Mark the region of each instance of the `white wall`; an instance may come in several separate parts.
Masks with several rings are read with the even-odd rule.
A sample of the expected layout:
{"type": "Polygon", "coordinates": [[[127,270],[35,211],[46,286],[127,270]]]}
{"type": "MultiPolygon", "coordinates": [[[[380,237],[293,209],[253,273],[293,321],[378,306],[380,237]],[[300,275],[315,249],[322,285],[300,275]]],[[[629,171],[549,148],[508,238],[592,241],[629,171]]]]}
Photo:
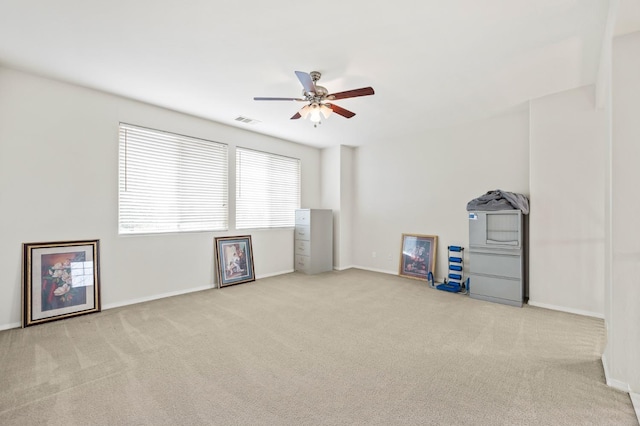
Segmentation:
{"type": "Polygon", "coordinates": [[[412,233],[438,236],[436,279],[441,280],[447,272],[446,249],[447,245],[461,245],[468,248],[468,216],[466,210],[467,202],[491,190],[500,189],[529,195],[529,143],[528,108],[519,107],[500,116],[463,126],[432,131],[421,134],[400,137],[386,144],[361,146],[354,153],[354,210],[353,261],[358,267],[398,274],[401,233],[412,233]]]}
{"type": "Polygon", "coordinates": [[[605,210],[605,183],[608,123],[607,112],[603,109],[596,109],[594,86],[589,86],[556,94],[531,101],[530,124],[530,190],[531,194],[530,237],[529,304],[604,318],[605,210]]]}
{"type": "Polygon", "coordinates": [[[354,148],[342,145],[340,148],[340,204],[341,208],[340,221],[340,248],[338,269],[345,269],[353,266],[352,253],[354,210],[354,181],[353,177],[354,161],[354,148]]]}
{"type": "Polygon", "coordinates": [[[321,156],[322,173],[321,208],[333,209],[333,267],[337,270],[352,268],[351,253],[353,210],[353,148],[346,146],[340,145],[323,149],[321,156]]]}
{"type": "Polygon", "coordinates": [[[340,162],[340,146],[335,146],[322,149],[321,154],[321,174],[322,178],[321,193],[321,203],[320,207],[324,209],[331,209],[333,213],[333,267],[339,269],[340,262],[341,242],[341,237],[340,233],[341,227],[341,216],[340,189],[341,185],[340,162]]]}
{"type": "MultiPolygon", "coordinates": [[[[256,276],[260,277],[293,270],[293,230],[234,231],[234,198],[230,198],[230,231],[223,233],[209,232],[139,236],[119,236],[117,232],[118,168],[118,122],[125,122],[227,143],[230,147],[230,159],[234,158],[234,146],[242,146],[297,157],[302,160],[302,205],[320,205],[320,154],[319,150],[230,127],[130,100],[0,67],[0,262],[3,278],[0,282],[0,328],[19,326],[21,316],[21,243],[100,238],[102,301],[104,308],[212,286],[214,279],[214,236],[252,234],[256,276]]],[[[235,163],[230,163],[230,187],[233,188],[235,163]]]]}
{"type": "Polygon", "coordinates": [[[611,183],[612,205],[611,209],[612,231],[612,280],[609,290],[611,309],[607,312],[608,340],[605,362],[609,384],[636,393],[640,393],[640,364],[637,359],[640,352],[640,223],[637,218],[640,207],[640,197],[638,197],[638,185],[640,181],[640,45],[640,31],[626,36],[616,38],[613,45],[612,104],[612,170],[611,183]]]}

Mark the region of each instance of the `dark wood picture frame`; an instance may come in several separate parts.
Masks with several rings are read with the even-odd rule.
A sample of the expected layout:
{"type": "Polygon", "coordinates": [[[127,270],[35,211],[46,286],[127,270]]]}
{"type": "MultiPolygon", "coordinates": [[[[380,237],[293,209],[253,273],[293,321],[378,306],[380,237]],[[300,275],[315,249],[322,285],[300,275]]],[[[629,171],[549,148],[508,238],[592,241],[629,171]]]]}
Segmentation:
{"type": "Polygon", "coordinates": [[[78,241],[47,242],[41,243],[23,243],[23,301],[22,326],[25,327],[52,321],[101,311],[99,268],[99,239],[78,241]]]}

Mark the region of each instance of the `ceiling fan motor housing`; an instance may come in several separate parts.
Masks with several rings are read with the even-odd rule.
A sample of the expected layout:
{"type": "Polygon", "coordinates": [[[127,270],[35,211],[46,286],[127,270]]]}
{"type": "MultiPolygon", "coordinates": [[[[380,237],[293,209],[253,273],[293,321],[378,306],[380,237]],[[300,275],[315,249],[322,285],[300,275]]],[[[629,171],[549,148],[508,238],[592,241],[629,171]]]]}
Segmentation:
{"type": "Polygon", "coordinates": [[[309,73],[309,75],[313,83],[315,90],[314,92],[309,92],[303,89],[302,93],[308,101],[313,102],[321,102],[328,94],[328,90],[322,86],[316,85],[316,83],[321,77],[321,73],[317,71],[313,71],[309,73]]]}
{"type": "Polygon", "coordinates": [[[321,73],[317,71],[311,71],[309,74],[311,78],[314,83],[318,81],[321,77],[321,73]]]}
{"type": "Polygon", "coordinates": [[[302,93],[308,101],[314,101],[318,102],[322,100],[328,95],[328,91],[325,87],[316,85],[315,88],[315,92],[307,92],[307,91],[303,89],[302,93]]]}

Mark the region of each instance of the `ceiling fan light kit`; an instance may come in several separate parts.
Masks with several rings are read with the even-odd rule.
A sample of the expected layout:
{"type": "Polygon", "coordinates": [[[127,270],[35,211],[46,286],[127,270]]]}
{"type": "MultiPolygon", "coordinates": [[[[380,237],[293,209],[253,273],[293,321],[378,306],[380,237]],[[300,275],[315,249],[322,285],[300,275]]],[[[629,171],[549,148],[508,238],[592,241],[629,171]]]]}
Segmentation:
{"type": "Polygon", "coordinates": [[[326,88],[315,84],[321,77],[321,73],[317,71],[313,71],[309,73],[298,71],[294,71],[303,87],[302,94],[303,98],[263,97],[254,97],[254,100],[261,101],[292,101],[305,102],[309,103],[299,110],[291,119],[307,118],[314,123],[314,127],[321,123],[322,115],[326,120],[333,112],[346,118],[352,118],[356,114],[352,112],[327,101],[331,101],[356,97],[372,95],[375,93],[372,87],[368,87],[352,90],[330,94],[326,88]]]}

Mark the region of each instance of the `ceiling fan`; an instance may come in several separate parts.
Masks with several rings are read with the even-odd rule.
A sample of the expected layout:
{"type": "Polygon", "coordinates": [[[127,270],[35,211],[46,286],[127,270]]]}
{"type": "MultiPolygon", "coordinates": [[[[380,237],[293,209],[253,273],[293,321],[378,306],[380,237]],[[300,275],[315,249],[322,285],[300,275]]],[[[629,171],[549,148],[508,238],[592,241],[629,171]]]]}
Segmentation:
{"type": "Polygon", "coordinates": [[[373,87],[368,87],[341,92],[329,94],[326,88],[315,83],[321,78],[321,73],[316,71],[309,73],[298,71],[294,71],[303,87],[302,98],[266,97],[253,97],[257,101],[289,101],[308,102],[303,108],[290,118],[292,119],[307,118],[308,115],[310,120],[319,125],[321,118],[321,113],[326,119],[333,112],[346,118],[351,118],[357,114],[354,113],[328,101],[371,95],[375,93],[373,87]]]}

